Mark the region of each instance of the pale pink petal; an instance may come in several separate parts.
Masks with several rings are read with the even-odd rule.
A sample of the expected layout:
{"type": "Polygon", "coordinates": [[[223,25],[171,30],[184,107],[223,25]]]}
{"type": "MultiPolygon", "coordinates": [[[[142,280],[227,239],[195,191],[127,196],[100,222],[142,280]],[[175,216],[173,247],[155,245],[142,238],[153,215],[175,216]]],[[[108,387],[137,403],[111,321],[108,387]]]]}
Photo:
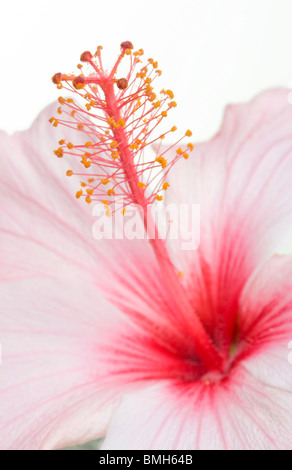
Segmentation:
{"type": "Polygon", "coordinates": [[[277,349],[268,351],[259,356],[257,360],[251,359],[245,362],[231,373],[227,379],[215,385],[209,385],[203,382],[193,383],[175,383],[165,382],[124,397],[114,414],[102,450],[132,449],[152,450],[257,450],[292,449],[292,433],[291,429],[292,411],[292,376],[285,352],[277,349]]]}
{"type": "Polygon", "coordinates": [[[266,346],[267,343],[281,343],[287,344],[292,338],[292,257],[276,255],[268,261],[261,267],[257,271],[250,279],[244,288],[240,302],[240,306],[238,318],[239,340],[243,342],[247,342],[252,348],[253,354],[257,347],[266,346]]]}
{"type": "MultiPolygon", "coordinates": [[[[102,294],[112,300],[124,311],[131,312],[133,316],[144,319],[146,312],[157,312],[154,317],[161,317],[161,308],[165,313],[166,318],[171,319],[172,329],[179,321],[173,305],[172,292],[160,288],[164,282],[159,272],[159,268],[149,241],[144,239],[129,239],[122,233],[122,221],[127,225],[128,218],[122,216],[115,218],[112,233],[110,223],[106,230],[107,236],[112,235],[112,239],[94,239],[93,230],[98,219],[92,212],[93,208],[75,199],[70,179],[65,176],[67,165],[65,158],[59,160],[53,153],[57,140],[63,137],[74,142],[76,131],[51,127],[48,122],[57,105],[53,104],[43,111],[37,119],[30,130],[16,134],[10,137],[3,133],[0,138],[2,156],[0,160],[0,176],[2,196],[0,202],[0,255],[1,259],[0,280],[8,281],[40,277],[50,277],[87,283],[102,290],[102,294]]],[[[105,217],[109,223],[113,220],[105,217]]]]}
{"type": "Polygon", "coordinates": [[[180,333],[179,324],[167,319],[173,312],[171,305],[163,304],[163,297],[155,300],[149,290],[133,292],[133,305],[121,298],[119,302],[125,315],[102,299],[103,295],[89,284],[55,280],[43,277],[0,284],[1,305],[0,340],[2,346],[3,362],[0,368],[0,448],[5,449],[52,449],[89,440],[104,435],[115,402],[126,393],[147,387],[149,383],[171,377],[175,380],[195,375],[197,366],[190,361],[184,362],[184,356],[188,355],[184,336],[180,333]]]}
{"type": "Polygon", "coordinates": [[[199,249],[194,251],[185,251],[181,249],[181,239],[178,244],[171,240],[169,243],[177,269],[185,273],[184,279],[196,305],[201,305],[200,314],[211,334],[215,334],[216,325],[223,321],[232,327],[232,318],[238,307],[238,300],[245,284],[259,263],[275,253],[291,251],[292,227],[292,107],[288,102],[288,90],[276,89],[262,94],[249,103],[227,107],[222,128],[210,142],[195,145],[195,150],[187,161],[183,160],[177,164],[168,177],[170,187],[166,194],[166,203],[185,203],[192,204],[200,202],[201,210],[201,236],[199,249]]]}
{"type": "MultiPolygon", "coordinates": [[[[99,436],[105,429],[108,413],[107,404],[121,393],[128,382],[140,381],[136,374],[131,375],[131,357],[135,343],[132,338],[143,338],[149,349],[158,330],[164,332],[158,343],[174,336],[178,328],[177,314],[166,290],[160,291],[161,279],[157,264],[148,242],[144,240],[95,240],[91,229],[96,220],[87,208],[78,204],[64,174],[63,161],[57,160],[50,152],[58,136],[47,133],[48,119],[53,112],[50,106],[39,117],[30,130],[10,137],[3,133],[0,137],[1,143],[0,177],[2,190],[0,228],[1,290],[0,341],[3,346],[4,361],[1,370],[0,398],[3,407],[0,422],[1,446],[5,448],[53,448],[99,436]],[[128,318],[112,320],[112,306],[104,301],[105,297],[111,299],[128,318]],[[125,355],[117,362],[116,347],[125,355]],[[129,344],[133,346],[129,354],[129,344]]],[[[152,377],[156,371],[148,357],[148,375],[152,377]]]]}
{"type": "MultiPolygon", "coordinates": [[[[291,319],[292,305],[291,272],[292,262],[291,257],[276,257],[264,265],[252,278],[244,291],[240,304],[240,310],[237,322],[239,334],[231,369],[225,378],[215,384],[203,379],[197,381],[183,373],[187,368],[187,358],[182,358],[179,366],[179,348],[176,352],[177,363],[171,363],[161,356],[158,363],[164,363],[165,376],[160,373],[160,385],[125,396],[114,414],[103,448],[107,450],[124,449],[156,449],[160,450],[197,449],[292,449],[292,370],[289,361],[289,343],[292,337],[292,323],[291,319]],[[175,374],[179,369],[181,376],[175,374]]],[[[157,357],[155,348],[151,355],[153,363],[157,357]]],[[[132,357],[132,366],[135,371],[135,357],[132,357]]],[[[143,341],[138,341],[139,345],[143,347],[143,341]]]]}
{"type": "Polygon", "coordinates": [[[122,321],[116,310],[101,298],[99,292],[80,283],[68,283],[40,278],[13,283],[14,291],[9,283],[0,285],[1,309],[0,339],[2,348],[2,363],[0,369],[0,449],[52,449],[66,445],[89,440],[103,435],[109,418],[113,401],[119,392],[118,385],[114,388],[109,382],[105,356],[100,349],[104,341],[108,342],[108,333],[122,328],[122,321]]]}
{"type": "MultiPolygon", "coordinates": [[[[0,206],[0,256],[1,260],[0,280],[16,280],[40,275],[54,277],[81,279],[94,285],[101,285],[106,288],[109,284],[109,277],[123,277],[123,269],[129,268],[139,260],[142,265],[147,262],[146,270],[151,270],[151,265],[155,263],[154,256],[147,240],[133,240],[123,239],[121,215],[112,230],[110,223],[106,227],[106,234],[114,239],[106,240],[94,238],[94,229],[98,220],[93,207],[75,199],[74,184],[79,186],[78,178],[68,178],[65,173],[72,160],[57,159],[52,150],[58,146],[58,140],[64,137],[69,141],[76,140],[77,131],[65,128],[53,128],[48,121],[55,112],[58,105],[52,104],[41,113],[29,130],[9,136],[4,133],[0,133],[0,145],[1,149],[0,168],[1,195],[0,206]]],[[[131,284],[131,279],[129,275],[123,287],[125,293],[126,283],[131,284]]]]}

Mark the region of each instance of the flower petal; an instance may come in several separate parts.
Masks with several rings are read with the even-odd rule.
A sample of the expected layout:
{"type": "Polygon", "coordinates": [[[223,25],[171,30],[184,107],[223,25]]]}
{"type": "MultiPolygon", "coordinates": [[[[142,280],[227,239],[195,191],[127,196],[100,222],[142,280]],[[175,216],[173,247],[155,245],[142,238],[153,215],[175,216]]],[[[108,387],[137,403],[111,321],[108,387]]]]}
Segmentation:
{"type": "MultiPolygon", "coordinates": [[[[196,304],[202,306],[199,314],[220,348],[221,339],[233,335],[234,315],[238,309],[238,300],[245,284],[257,266],[274,253],[291,252],[292,224],[292,107],[288,102],[288,90],[276,89],[262,94],[250,103],[227,107],[222,128],[217,136],[209,142],[196,145],[194,153],[189,160],[179,162],[168,178],[170,187],[166,195],[168,202],[193,204],[197,202],[200,193],[201,220],[201,237],[199,249],[195,251],[184,251],[177,245],[172,248],[174,261],[178,269],[185,273],[185,280],[196,304]],[[224,321],[229,332],[218,331],[218,325],[224,321]]],[[[174,242],[170,240],[172,247],[174,242]]]]}
{"type": "MultiPolygon", "coordinates": [[[[115,381],[110,372],[129,367],[129,352],[126,365],[122,360],[118,368],[111,364],[117,360],[110,346],[113,338],[118,342],[121,335],[128,336],[129,329],[123,327],[121,322],[150,329],[157,319],[156,327],[166,330],[167,316],[173,315],[174,309],[166,291],[161,292],[158,267],[148,241],[121,239],[120,226],[115,226],[115,240],[94,239],[91,229],[95,220],[87,210],[80,206],[65,184],[63,161],[50,159],[50,151],[57,137],[49,134],[47,122],[52,113],[52,105],[40,115],[30,130],[10,137],[3,133],[0,136],[1,145],[0,176],[1,183],[0,254],[1,259],[0,276],[1,286],[0,341],[3,345],[4,363],[0,369],[1,381],[0,395],[3,406],[0,423],[1,445],[5,448],[53,448],[96,437],[105,429],[106,420],[101,409],[101,400],[107,417],[107,403],[120,394],[120,386],[125,388],[125,379],[115,381]],[[121,315],[112,323],[110,314],[115,308],[105,301],[106,296],[128,314],[127,320],[121,315]],[[103,387],[102,376],[109,387],[103,387]],[[162,310],[166,314],[159,320],[162,310]]],[[[177,320],[173,317],[170,329],[177,330],[177,320]]]]}
{"type": "MultiPolygon", "coordinates": [[[[52,128],[48,121],[56,110],[57,105],[53,103],[42,112],[29,130],[9,136],[0,132],[1,159],[0,164],[1,198],[0,203],[0,254],[2,265],[0,272],[0,279],[16,279],[41,275],[82,279],[91,281],[93,285],[101,284],[106,287],[110,278],[115,270],[117,277],[122,278],[124,268],[128,266],[130,272],[133,260],[137,262],[137,258],[149,266],[156,261],[147,240],[141,239],[130,240],[123,236],[123,215],[113,226],[110,219],[104,226],[106,240],[102,238],[102,233],[98,232],[99,238],[95,237],[95,224],[109,218],[99,216],[98,211],[75,199],[72,186],[74,178],[67,178],[65,174],[67,167],[65,158],[59,159],[52,154],[58,140],[65,137],[68,141],[74,141],[77,131],[66,128],[52,128]]],[[[126,282],[131,283],[130,275],[126,282]]]]}
{"type": "Polygon", "coordinates": [[[252,346],[254,352],[256,346],[260,347],[269,343],[287,342],[292,339],[292,256],[284,256],[276,255],[261,266],[257,271],[250,279],[243,291],[240,303],[240,307],[238,320],[239,336],[239,340],[246,342],[252,346]]]}
{"type": "Polygon", "coordinates": [[[121,318],[113,307],[103,300],[99,292],[84,285],[68,283],[46,279],[32,279],[13,284],[15,291],[11,289],[11,283],[0,285],[1,303],[0,341],[2,348],[2,363],[0,367],[0,445],[2,449],[26,450],[51,449],[86,441],[103,435],[111,412],[111,407],[115,397],[119,395],[119,387],[108,384],[108,367],[100,344],[108,340],[109,331],[122,327],[121,318]]]}
{"type": "Polygon", "coordinates": [[[259,356],[257,360],[251,359],[232,372],[229,378],[215,385],[199,382],[195,384],[189,383],[171,384],[167,382],[148,388],[140,392],[125,396],[114,414],[102,450],[140,449],[150,450],[257,450],[292,449],[292,433],[291,429],[292,409],[292,373],[284,351],[273,349],[259,356]]]}

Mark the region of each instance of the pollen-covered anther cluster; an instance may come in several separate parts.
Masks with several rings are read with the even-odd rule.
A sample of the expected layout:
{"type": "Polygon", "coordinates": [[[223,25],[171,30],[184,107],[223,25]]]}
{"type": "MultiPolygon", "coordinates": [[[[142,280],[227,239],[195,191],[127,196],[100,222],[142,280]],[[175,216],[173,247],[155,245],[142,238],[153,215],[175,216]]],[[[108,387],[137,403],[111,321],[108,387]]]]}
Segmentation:
{"type": "Polygon", "coordinates": [[[80,72],[84,69],[82,64],[78,65],[78,75],[57,73],[51,79],[57,87],[73,94],[74,98],[59,97],[58,117],[53,117],[49,120],[53,126],[63,125],[76,130],[76,142],[68,142],[63,139],[59,141],[59,146],[54,152],[58,158],[69,156],[75,160],[74,169],[67,170],[67,176],[77,176],[82,178],[81,187],[76,194],[77,199],[83,198],[89,205],[92,201],[99,201],[104,204],[107,215],[111,216],[113,203],[122,202],[122,213],[126,214],[126,207],[131,204],[145,204],[163,200],[163,192],[170,188],[166,180],[168,173],[179,158],[187,159],[194,147],[192,143],[182,144],[183,139],[192,135],[190,130],[167,150],[161,151],[161,143],[168,134],[177,131],[176,126],[172,126],[168,131],[161,133],[158,128],[160,124],[177,105],[172,90],[162,89],[158,94],[154,89],[154,82],[162,73],[154,59],[150,58],[146,63],[142,64],[143,50],[134,51],[133,45],[129,40],[121,43],[121,51],[111,71],[107,72],[104,68],[101,55],[102,47],[98,46],[94,55],[89,51],[82,52],[79,60],[92,70],[86,75],[80,72]],[[155,157],[151,162],[145,155],[145,149],[155,143],[158,150],[155,157]],[[116,78],[121,61],[128,61],[128,72],[123,78],[116,78]],[[176,149],[176,158],[167,158],[169,149],[176,149]]]}

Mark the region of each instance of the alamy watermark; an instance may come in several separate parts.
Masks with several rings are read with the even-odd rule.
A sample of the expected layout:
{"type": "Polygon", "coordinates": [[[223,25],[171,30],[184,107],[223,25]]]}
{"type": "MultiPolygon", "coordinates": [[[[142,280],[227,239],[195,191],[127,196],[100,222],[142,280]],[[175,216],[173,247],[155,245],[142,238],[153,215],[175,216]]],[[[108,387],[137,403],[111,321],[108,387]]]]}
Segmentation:
{"type": "Polygon", "coordinates": [[[110,210],[105,210],[104,204],[98,204],[94,206],[92,215],[97,219],[93,226],[92,231],[93,236],[95,240],[108,239],[125,239],[129,240],[140,239],[153,239],[157,238],[165,240],[176,240],[178,244],[177,248],[184,251],[199,249],[200,241],[200,204],[170,204],[166,206],[160,205],[153,207],[153,205],[148,205],[146,210],[139,206],[135,205],[128,206],[126,211],[122,209],[123,206],[119,203],[111,205],[110,210]]]}

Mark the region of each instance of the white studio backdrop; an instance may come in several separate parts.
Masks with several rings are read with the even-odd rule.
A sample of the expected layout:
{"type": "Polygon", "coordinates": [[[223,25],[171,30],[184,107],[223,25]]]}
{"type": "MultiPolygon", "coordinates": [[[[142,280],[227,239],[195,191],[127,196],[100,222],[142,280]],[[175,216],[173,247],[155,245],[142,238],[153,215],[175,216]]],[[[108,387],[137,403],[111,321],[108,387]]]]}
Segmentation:
{"type": "Polygon", "coordinates": [[[59,96],[50,79],[54,72],[70,72],[75,70],[81,52],[94,49],[101,43],[104,47],[104,60],[111,66],[119,50],[119,44],[126,40],[133,41],[135,48],[144,48],[146,59],[151,56],[158,61],[163,73],[158,87],[173,89],[178,106],[174,112],[173,121],[182,131],[190,127],[193,131],[195,140],[207,139],[218,130],[226,104],[248,100],[259,92],[272,86],[292,86],[292,0],[181,0],[177,2],[170,0],[103,0],[53,0],[41,2],[34,0],[10,0],[1,4],[0,27],[0,54],[1,62],[0,85],[0,128],[10,132],[27,128],[42,108],[59,96]]]}

